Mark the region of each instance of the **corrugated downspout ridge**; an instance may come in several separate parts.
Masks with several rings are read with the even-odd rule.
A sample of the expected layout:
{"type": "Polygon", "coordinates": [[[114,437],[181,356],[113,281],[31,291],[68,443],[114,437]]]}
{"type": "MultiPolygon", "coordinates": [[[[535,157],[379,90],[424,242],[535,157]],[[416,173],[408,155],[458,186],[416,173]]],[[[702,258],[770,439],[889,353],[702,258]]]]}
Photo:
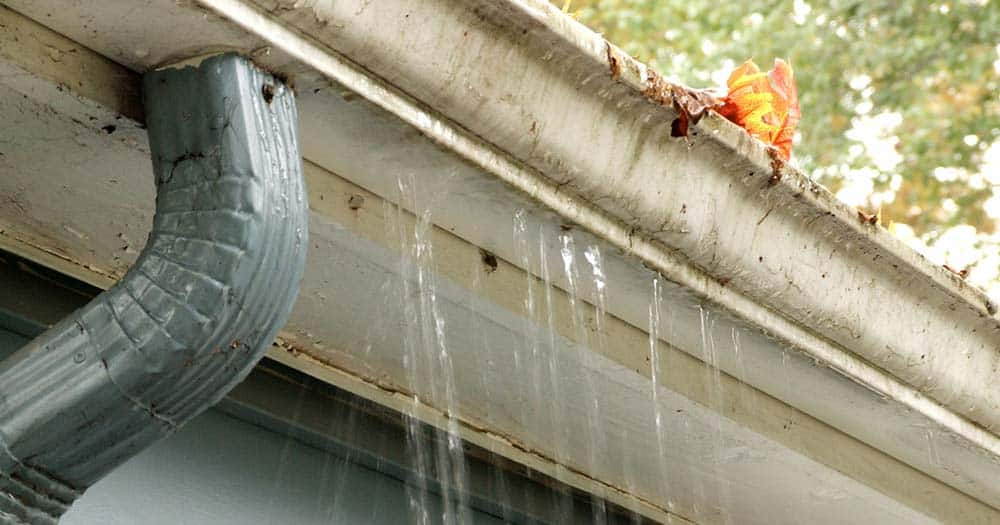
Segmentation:
{"type": "Polygon", "coordinates": [[[200,67],[152,72],[144,79],[147,120],[157,188],[157,209],[148,246],[122,282],[42,335],[0,365],[0,523],[54,523],[83,490],[124,461],[218,401],[248,373],[270,345],[291,310],[303,271],[306,248],[307,210],[298,145],[294,97],[289,89],[239,56],[227,55],[208,59],[200,67]]]}

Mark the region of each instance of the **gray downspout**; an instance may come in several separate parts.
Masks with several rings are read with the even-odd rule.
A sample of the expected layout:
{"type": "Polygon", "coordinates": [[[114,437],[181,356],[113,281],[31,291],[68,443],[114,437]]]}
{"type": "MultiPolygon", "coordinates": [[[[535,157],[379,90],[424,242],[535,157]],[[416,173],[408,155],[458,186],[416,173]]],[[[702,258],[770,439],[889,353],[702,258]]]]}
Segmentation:
{"type": "Polygon", "coordinates": [[[0,523],[54,524],[84,490],[120,464],[214,404],[246,376],[267,349],[290,313],[303,271],[307,242],[307,207],[298,145],[294,96],[290,89],[240,56],[226,55],[205,60],[199,67],[148,73],[144,80],[145,109],[157,188],[155,222],[145,250],[122,281],[0,363],[0,523]]]}

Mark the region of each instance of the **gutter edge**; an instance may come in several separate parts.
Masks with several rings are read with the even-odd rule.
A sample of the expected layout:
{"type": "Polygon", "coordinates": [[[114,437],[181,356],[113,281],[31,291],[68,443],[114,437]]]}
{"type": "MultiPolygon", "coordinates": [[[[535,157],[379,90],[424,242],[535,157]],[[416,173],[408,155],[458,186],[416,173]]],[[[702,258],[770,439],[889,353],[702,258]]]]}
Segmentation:
{"type": "MultiPolygon", "coordinates": [[[[655,239],[646,236],[589,202],[566,191],[563,187],[430,109],[400,90],[375,77],[343,56],[243,0],[197,0],[200,4],[285,52],[296,60],[358,93],[374,104],[391,113],[444,147],[547,207],[568,222],[579,225],[623,252],[635,256],[668,279],[689,288],[697,295],[770,332],[778,338],[808,354],[866,388],[896,401],[991,454],[1000,457],[1000,438],[976,423],[937,402],[910,385],[823,337],[755,302],[743,293],[726,286],[655,239]]],[[[567,30],[574,39],[567,39],[560,28],[540,19],[540,22],[606,67],[609,54],[620,61],[621,81],[641,93],[647,86],[649,69],[574,21],[577,26],[567,30]]],[[[744,131],[716,115],[709,115],[701,125],[708,123],[719,130],[720,143],[766,171],[772,171],[771,159],[763,143],[747,149],[744,131]]],[[[927,269],[926,275],[941,289],[975,307],[965,291],[949,286],[942,268],[935,275],[915,252],[885,232],[881,239],[890,243],[885,248],[916,270],[927,269]]],[[[782,165],[779,185],[792,192],[803,186],[816,188],[832,198],[831,194],[790,166],[782,165]]],[[[846,228],[862,231],[847,206],[833,199],[831,212],[846,228]]],[[[545,0],[508,0],[530,13],[545,0]]],[[[821,201],[812,200],[812,206],[822,210],[821,201]]],[[[546,9],[557,9],[544,3],[546,9]]]]}

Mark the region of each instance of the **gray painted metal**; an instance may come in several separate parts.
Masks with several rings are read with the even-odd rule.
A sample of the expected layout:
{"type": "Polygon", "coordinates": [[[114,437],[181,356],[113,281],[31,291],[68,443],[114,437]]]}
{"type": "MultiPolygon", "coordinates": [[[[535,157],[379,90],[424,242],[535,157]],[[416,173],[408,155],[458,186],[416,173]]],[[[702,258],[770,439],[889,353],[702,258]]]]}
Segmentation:
{"type": "Polygon", "coordinates": [[[0,523],[53,523],[83,491],[118,465],[217,402],[246,375],[267,349],[290,312],[303,271],[306,249],[306,199],[296,133],[297,119],[292,90],[242,57],[227,55],[208,59],[200,67],[152,72],[144,78],[145,106],[158,192],[153,230],[145,250],[122,282],[18,351],[0,365],[0,523]]]}

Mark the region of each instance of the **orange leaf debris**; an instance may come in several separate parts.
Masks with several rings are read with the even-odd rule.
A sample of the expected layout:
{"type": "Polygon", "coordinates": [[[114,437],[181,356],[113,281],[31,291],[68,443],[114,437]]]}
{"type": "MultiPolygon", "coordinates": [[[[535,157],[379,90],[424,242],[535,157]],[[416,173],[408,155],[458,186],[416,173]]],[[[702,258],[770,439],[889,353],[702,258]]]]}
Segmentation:
{"type": "Polygon", "coordinates": [[[777,149],[786,160],[790,159],[794,133],[801,116],[792,68],[783,59],[776,59],[773,68],[767,73],[762,72],[751,58],[731,72],[727,82],[728,92],[718,113],[745,129],[753,136],[777,149]]]}

